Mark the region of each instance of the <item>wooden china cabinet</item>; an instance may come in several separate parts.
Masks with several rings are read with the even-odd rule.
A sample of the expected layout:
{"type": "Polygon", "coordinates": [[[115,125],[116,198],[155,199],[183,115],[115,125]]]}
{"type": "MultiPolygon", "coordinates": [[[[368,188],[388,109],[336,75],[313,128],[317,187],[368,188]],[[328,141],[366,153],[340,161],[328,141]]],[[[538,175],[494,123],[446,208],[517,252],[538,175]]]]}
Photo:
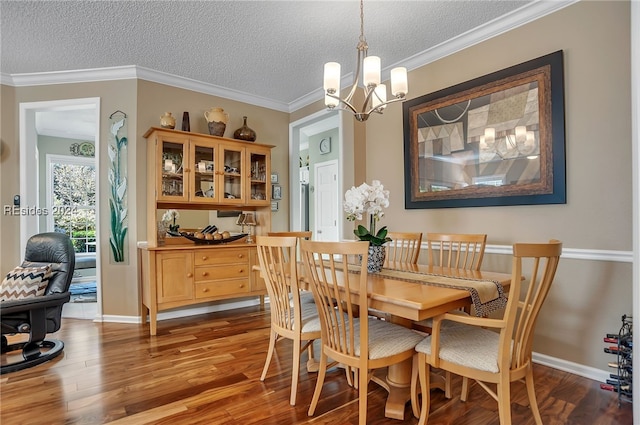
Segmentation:
{"type": "MultiPolygon", "coordinates": [[[[266,234],[271,228],[270,194],[271,150],[274,146],[181,131],[152,127],[143,135],[147,140],[147,241],[137,243],[140,266],[139,279],[141,286],[141,313],[144,324],[148,313],[151,336],[157,332],[157,315],[159,311],[232,298],[259,296],[262,304],[266,290],[263,280],[252,268],[257,262],[256,243],[247,243],[245,239],[227,243],[199,244],[183,237],[170,238],[164,243],[157,243],[157,209],[239,210],[253,212],[256,218],[255,235],[266,234]]],[[[203,223],[203,227],[217,223],[203,223]]]]}

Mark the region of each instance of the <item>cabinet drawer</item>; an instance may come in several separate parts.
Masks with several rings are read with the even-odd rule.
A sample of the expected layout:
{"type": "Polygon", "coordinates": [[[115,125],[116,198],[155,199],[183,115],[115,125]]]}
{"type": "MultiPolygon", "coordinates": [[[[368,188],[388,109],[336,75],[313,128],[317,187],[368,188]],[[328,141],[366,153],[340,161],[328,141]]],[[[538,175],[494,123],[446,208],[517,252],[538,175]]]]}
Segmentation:
{"type": "Polygon", "coordinates": [[[205,265],[228,264],[242,263],[247,264],[249,263],[249,250],[245,248],[234,249],[196,250],[195,253],[195,265],[205,265]]]}
{"type": "Polygon", "coordinates": [[[201,266],[195,268],[195,281],[198,282],[220,279],[249,278],[250,268],[248,264],[236,264],[216,266],[201,266]]]}
{"type": "Polygon", "coordinates": [[[195,295],[196,299],[205,298],[209,298],[218,296],[248,293],[249,291],[249,278],[244,279],[237,279],[221,281],[216,281],[200,282],[195,285],[195,295]]]}

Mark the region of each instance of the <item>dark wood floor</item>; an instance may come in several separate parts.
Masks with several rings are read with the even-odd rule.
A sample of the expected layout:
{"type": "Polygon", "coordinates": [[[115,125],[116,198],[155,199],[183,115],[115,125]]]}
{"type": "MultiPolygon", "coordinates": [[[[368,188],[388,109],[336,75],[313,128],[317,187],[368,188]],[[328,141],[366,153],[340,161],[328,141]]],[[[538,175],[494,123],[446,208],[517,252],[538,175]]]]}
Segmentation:
{"type": "MultiPolygon", "coordinates": [[[[342,370],[329,372],[315,417],[308,417],[306,412],[315,386],[315,374],[302,370],[296,407],[289,406],[291,344],[288,340],[280,343],[265,382],[259,380],[268,345],[269,313],[256,307],[160,322],[158,335],[150,338],[147,326],[108,323],[100,324],[88,320],[66,319],[56,336],[67,344],[64,353],[53,361],[30,369],[1,376],[0,423],[4,425],[23,424],[215,424],[238,425],[261,424],[358,424],[357,392],[347,385],[342,370]]],[[[534,370],[541,413],[545,424],[570,424],[583,425],[632,424],[632,410],[630,402],[618,407],[616,394],[600,390],[598,382],[537,365],[534,370]]],[[[454,397],[448,401],[439,390],[434,392],[429,424],[498,424],[496,403],[477,385],[472,386],[468,402],[459,401],[460,379],[454,381],[454,397]]],[[[404,421],[383,418],[386,392],[374,382],[369,385],[368,424],[417,424],[408,402],[404,421]]],[[[534,424],[526,403],[524,385],[514,384],[513,424],[534,424]]]]}

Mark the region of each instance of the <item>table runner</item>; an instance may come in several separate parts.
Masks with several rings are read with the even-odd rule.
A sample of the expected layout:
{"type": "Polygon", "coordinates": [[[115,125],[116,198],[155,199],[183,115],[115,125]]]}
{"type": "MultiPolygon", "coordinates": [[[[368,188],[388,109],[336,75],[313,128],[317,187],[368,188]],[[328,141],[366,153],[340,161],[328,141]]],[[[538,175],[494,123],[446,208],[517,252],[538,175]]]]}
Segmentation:
{"type": "MultiPolygon", "coordinates": [[[[473,303],[477,317],[485,317],[490,313],[505,307],[507,302],[507,298],[505,294],[503,286],[497,281],[458,277],[453,277],[442,275],[425,273],[416,271],[410,271],[384,268],[379,272],[375,274],[378,276],[428,285],[469,291],[473,303]]],[[[360,267],[349,265],[349,271],[355,273],[359,273],[360,267]]]]}

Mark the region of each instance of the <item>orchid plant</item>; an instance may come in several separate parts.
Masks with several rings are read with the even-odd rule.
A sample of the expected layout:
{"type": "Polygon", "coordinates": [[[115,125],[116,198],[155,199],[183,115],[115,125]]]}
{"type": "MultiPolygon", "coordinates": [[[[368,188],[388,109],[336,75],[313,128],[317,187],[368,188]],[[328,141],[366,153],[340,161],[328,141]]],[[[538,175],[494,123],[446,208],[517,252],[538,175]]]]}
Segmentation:
{"type": "Polygon", "coordinates": [[[162,217],[162,221],[167,225],[168,225],[169,230],[173,232],[177,232],[180,226],[176,224],[176,220],[178,219],[180,215],[177,209],[169,209],[164,213],[162,217]]]}
{"type": "Polygon", "coordinates": [[[365,213],[369,215],[369,229],[359,224],[353,233],[361,240],[367,241],[374,246],[380,246],[391,240],[387,235],[387,229],[385,225],[376,232],[376,224],[384,215],[383,208],[389,207],[389,191],[384,189],[384,187],[379,180],[373,180],[372,185],[363,182],[359,187],[353,187],[345,192],[344,210],[347,214],[347,220],[351,221],[362,220],[365,213]]]}

